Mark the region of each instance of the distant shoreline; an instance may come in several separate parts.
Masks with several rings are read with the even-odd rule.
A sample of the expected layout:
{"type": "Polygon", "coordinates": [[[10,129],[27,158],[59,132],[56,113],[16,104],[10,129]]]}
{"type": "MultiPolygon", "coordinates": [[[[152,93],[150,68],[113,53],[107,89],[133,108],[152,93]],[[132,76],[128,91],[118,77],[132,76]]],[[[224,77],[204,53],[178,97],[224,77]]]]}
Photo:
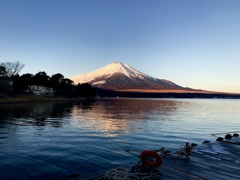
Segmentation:
{"type": "Polygon", "coordinates": [[[6,104],[23,103],[29,103],[42,102],[46,102],[63,101],[68,101],[81,100],[85,100],[88,98],[73,98],[57,97],[50,97],[34,95],[25,95],[25,94],[23,95],[11,96],[3,98],[0,98],[0,104],[6,104]]]}
{"type": "MultiPolygon", "coordinates": [[[[155,92],[151,92],[147,91],[143,92],[123,91],[119,91],[101,90],[101,91],[97,93],[99,97],[108,97],[139,98],[184,98],[188,99],[195,98],[218,99],[240,99],[240,94],[232,93],[224,93],[210,92],[212,93],[206,92],[155,92]]],[[[54,97],[41,96],[29,94],[19,94],[21,95],[13,96],[9,96],[4,98],[0,98],[0,104],[4,104],[25,103],[29,103],[46,102],[50,102],[69,101],[84,101],[88,99],[84,97],[74,98],[60,97],[52,96],[54,97]]]]}
{"type": "Polygon", "coordinates": [[[115,90],[118,92],[124,92],[139,93],[139,92],[142,93],[183,93],[187,94],[185,93],[193,94],[193,93],[197,94],[201,93],[199,94],[221,94],[236,95],[240,95],[240,93],[236,93],[224,92],[208,91],[204,90],[180,90],[182,89],[176,90],[160,90],[144,89],[126,89],[122,90],[115,90]]]}
{"type": "Polygon", "coordinates": [[[224,99],[230,98],[228,99],[240,99],[240,94],[234,93],[219,92],[203,91],[199,90],[199,91],[188,90],[190,91],[169,90],[160,90],[162,91],[154,90],[141,90],[141,91],[136,89],[120,90],[117,91],[111,90],[97,89],[96,94],[97,92],[98,96],[105,97],[115,97],[144,98],[207,98],[211,99],[215,98],[224,99]]]}

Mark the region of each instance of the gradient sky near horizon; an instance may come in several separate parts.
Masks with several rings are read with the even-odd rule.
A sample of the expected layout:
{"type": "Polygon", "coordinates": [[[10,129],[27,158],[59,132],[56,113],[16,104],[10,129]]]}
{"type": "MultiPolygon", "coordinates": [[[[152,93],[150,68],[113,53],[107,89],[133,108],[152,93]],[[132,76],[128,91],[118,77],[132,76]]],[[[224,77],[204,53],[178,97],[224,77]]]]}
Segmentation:
{"type": "Polygon", "coordinates": [[[41,71],[45,71],[50,76],[57,73],[63,74],[67,79],[76,75],[90,72],[114,62],[123,62],[140,71],[156,78],[169,80],[181,86],[213,91],[232,92],[240,92],[240,0],[127,0],[4,0],[0,0],[0,62],[12,62],[19,61],[25,65],[20,75],[27,73],[35,74],[41,71]]]}

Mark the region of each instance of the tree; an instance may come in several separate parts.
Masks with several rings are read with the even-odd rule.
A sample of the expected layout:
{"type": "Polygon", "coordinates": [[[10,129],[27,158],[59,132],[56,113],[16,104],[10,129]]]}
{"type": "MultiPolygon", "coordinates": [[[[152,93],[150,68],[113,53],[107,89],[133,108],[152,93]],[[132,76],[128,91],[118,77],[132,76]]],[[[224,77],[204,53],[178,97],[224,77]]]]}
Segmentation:
{"type": "Polygon", "coordinates": [[[73,85],[73,81],[67,78],[64,78],[61,83],[65,85],[73,85]]]}
{"type": "Polygon", "coordinates": [[[4,66],[0,66],[0,77],[2,77],[6,75],[7,73],[6,68],[4,66]]]}
{"type": "Polygon", "coordinates": [[[61,95],[62,91],[62,84],[61,84],[64,78],[64,76],[62,74],[59,73],[52,75],[50,79],[50,86],[55,89],[54,90],[55,95],[61,95]]]}
{"type": "Polygon", "coordinates": [[[24,75],[20,76],[17,75],[13,77],[14,81],[14,89],[16,92],[20,92],[28,89],[29,85],[33,84],[32,83],[33,74],[32,74],[26,73],[28,74],[22,74],[24,75]]]}
{"type": "Polygon", "coordinates": [[[6,73],[7,71],[6,75],[7,77],[11,77],[16,75],[23,69],[24,65],[25,64],[23,64],[18,61],[14,62],[9,62],[1,63],[1,64],[0,66],[5,68],[6,73]]]}
{"type": "Polygon", "coordinates": [[[78,84],[76,87],[77,92],[77,96],[84,97],[93,97],[95,95],[95,91],[93,87],[89,84],[88,83],[84,83],[82,84],[78,84]]]}
{"type": "Polygon", "coordinates": [[[61,83],[61,95],[69,97],[73,97],[74,96],[73,89],[73,81],[67,78],[64,78],[61,83]]]}
{"type": "Polygon", "coordinates": [[[58,85],[59,84],[63,81],[64,77],[62,74],[58,73],[53,75],[52,75],[51,79],[51,83],[54,87],[54,85],[58,85]]]}
{"type": "Polygon", "coordinates": [[[33,83],[37,85],[49,86],[50,84],[50,77],[45,73],[47,72],[41,71],[43,72],[39,72],[36,74],[35,75],[32,79],[32,83],[33,83]]]}

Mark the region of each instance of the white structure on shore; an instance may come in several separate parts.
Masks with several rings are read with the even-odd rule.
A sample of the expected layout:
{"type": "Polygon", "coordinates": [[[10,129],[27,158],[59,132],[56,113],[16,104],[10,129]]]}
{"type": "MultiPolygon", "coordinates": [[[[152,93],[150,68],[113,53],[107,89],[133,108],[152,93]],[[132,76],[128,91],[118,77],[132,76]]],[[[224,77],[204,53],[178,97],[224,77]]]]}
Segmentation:
{"type": "Polygon", "coordinates": [[[33,85],[29,87],[29,89],[33,94],[47,96],[53,96],[54,94],[53,88],[46,87],[46,86],[37,85],[33,85]]]}

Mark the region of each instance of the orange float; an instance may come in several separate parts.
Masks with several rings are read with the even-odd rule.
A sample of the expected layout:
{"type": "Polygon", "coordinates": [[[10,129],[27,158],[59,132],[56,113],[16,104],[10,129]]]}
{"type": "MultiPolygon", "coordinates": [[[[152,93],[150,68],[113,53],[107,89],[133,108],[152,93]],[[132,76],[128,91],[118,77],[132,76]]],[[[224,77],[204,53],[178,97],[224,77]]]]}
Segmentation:
{"type": "Polygon", "coordinates": [[[162,163],[162,157],[155,151],[150,150],[146,150],[142,152],[140,156],[140,158],[144,165],[148,166],[149,167],[154,168],[159,167],[162,163]],[[151,157],[155,159],[153,160],[152,160],[148,158],[152,158],[151,157]]]}

